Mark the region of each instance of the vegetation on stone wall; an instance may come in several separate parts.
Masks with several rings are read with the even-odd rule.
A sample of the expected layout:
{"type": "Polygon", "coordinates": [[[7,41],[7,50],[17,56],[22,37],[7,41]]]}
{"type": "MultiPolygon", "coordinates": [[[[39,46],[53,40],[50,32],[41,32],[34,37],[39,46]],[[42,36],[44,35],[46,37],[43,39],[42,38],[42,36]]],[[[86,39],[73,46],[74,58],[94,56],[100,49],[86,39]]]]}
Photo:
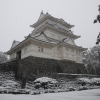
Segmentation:
{"type": "Polygon", "coordinates": [[[50,59],[35,57],[29,56],[31,57],[28,57],[24,59],[22,59],[18,61],[17,60],[13,61],[3,64],[0,65],[0,70],[3,70],[8,71],[13,70],[15,74],[15,78],[22,80],[23,79],[25,80],[26,78],[26,82],[28,80],[34,80],[38,77],[45,76],[51,76],[52,74],[61,73],[69,73],[78,74],[76,73],[81,74],[86,74],[87,72],[83,64],[81,64],[73,62],[66,61],[60,60],[62,61],[58,60],[50,59]]]}

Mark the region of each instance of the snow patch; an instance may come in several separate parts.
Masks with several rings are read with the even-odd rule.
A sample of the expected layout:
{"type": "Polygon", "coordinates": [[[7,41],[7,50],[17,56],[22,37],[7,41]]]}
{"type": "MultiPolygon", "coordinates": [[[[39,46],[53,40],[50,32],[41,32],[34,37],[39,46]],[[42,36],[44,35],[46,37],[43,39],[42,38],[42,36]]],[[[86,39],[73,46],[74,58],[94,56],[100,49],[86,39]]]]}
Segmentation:
{"type": "Polygon", "coordinates": [[[37,79],[33,82],[35,83],[39,83],[37,82],[41,83],[46,82],[52,83],[56,83],[58,82],[54,79],[46,77],[42,77],[37,79]]]}

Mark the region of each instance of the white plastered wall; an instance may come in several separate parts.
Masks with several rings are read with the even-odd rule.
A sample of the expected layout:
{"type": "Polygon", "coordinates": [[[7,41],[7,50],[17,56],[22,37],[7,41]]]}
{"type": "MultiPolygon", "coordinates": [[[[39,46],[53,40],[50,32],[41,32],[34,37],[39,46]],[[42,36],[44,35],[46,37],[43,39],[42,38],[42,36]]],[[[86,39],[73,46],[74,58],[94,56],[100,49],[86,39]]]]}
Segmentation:
{"type": "MultiPolygon", "coordinates": [[[[51,48],[39,45],[31,44],[29,45],[28,45],[25,47],[21,49],[21,59],[31,56],[45,58],[55,59],[60,60],[66,59],[67,60],[72,60],[78,63],[82,63],[82,60],[81,51],[73,49],[69,47],[61,46],[59,47],[57,44],[56,46],[51,48]],[[38,47],[42,47],[43,48],[43,52],[39,52],[39,51],[38,47]]],[[[16,57],[16,53],[12,53],[14,54],[11,54],[11,59],[15,59],[16,57]]]]}
{"type": "Polygon", "coordinates": [[[52,50],[53,49],[49,48],[43,46],[31,44],[26,47],[22,49],[22,58],[21,56],[22,59],[27,57],[30,56],[40,57],[45,58],[52,58],[52,50]],[[43,48],[43,52],[39,52],[38,47],[43,48]],[[25,48],[27,48],[27,51],[25,53],[25,48]]]}
{"type": "Polygon", "coordinates": [[[76,58],[78,63],[83,63],[82,60],[82,53],[81,52],[83,51],[77,50],[76,54],[76,58]]]}
{"type": "Polygon", "coordinates": [[[60,60],[60,55],[61,57],[60,50],[60,49],[58,45],[56,45],[56,46],[52,48],[52,59],[55,59],[60,60]]]}
{"type": "Polygon", "coordinates": [[[78,50],[70,47],[64,47],[64,52],[63,50],[64,55],[64,59],[70,60],[74,61],[78,63],[82,63],[82,60],[81,51],[78,50]]]}

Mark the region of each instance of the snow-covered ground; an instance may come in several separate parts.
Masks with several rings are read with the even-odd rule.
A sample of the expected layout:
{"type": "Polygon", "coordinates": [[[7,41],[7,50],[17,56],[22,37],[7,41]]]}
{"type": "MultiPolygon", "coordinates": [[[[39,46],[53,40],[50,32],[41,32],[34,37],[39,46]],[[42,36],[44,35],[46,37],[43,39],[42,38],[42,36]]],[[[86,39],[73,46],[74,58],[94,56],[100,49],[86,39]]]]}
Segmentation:
{"type": "Polygon", "coordinates": [[[68,92],[54,93],[43,94],[37,95],[23,95],[25,94],[21,95],[5,94],[0,94],[0,100],[100,100],[100,89],[95,89],[91,90],[87,90],[81,91],[68,92]]]}

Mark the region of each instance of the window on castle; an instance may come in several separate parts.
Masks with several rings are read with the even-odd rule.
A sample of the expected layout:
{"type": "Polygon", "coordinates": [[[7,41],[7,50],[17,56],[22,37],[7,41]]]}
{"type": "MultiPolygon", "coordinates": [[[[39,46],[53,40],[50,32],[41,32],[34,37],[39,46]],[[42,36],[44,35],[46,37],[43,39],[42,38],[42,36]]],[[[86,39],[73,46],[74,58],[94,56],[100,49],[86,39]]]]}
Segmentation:
{"type": "Polygon", "coordinates": [[[43,47],[38,47],[38,51],[40,52],[43,52],[43,47]]]}
{"type": "Polygon", "coordinates": [[[41,52],[43,52],[43,48],[41,48],[41,52]]]}
{"type": "Polygon", "coordinates": [[[41,51],[39,46],[38,49],[39,53],[41,51]]]}

